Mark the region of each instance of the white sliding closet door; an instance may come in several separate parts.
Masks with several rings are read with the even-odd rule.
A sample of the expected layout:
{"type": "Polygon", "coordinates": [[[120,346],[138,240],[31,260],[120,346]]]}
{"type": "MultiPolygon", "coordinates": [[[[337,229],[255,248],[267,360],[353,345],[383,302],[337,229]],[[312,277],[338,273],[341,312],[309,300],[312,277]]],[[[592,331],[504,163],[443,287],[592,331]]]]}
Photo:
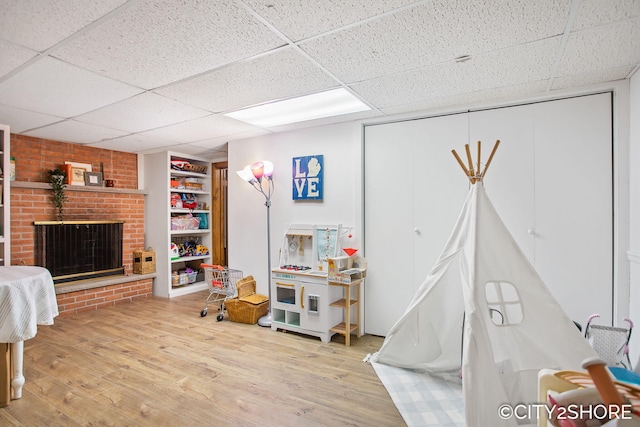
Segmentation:
{"type": "Polygon", "coordinates": [[[364,159],[365,169],[365,251],[368,267],[365,295],[365,332],[384,336],[401,315],[441,251],[454,224],[468,189],[468,182],[450,151],[455,148],[463,156],[465,143],[469,143],[475,158],[477,141],[481,140],[485,162],[496,139],[502,141],[485,179],[486,191],[509,230],[570,318],[584,324],[589,314],[601,312],[604,323],[612,319],[613,262],[612,197],[612,144],[611,101],[609,93],[456,115],[370,126],[365,127],[364,159]]]}
{"type": "Polygon", "coordinates": [[[595,313],[602,314],[600,322],[611,324],[613,316],[613,212],[612,127],[611,93],[569,99],[536,105],[535,152],[536,169],[535,190],[535,265],[538,272],[571,318],[585,325],[588,316],[595,313]]]}
{"type": "Polygon", "coordinates": [[[500,139],[501,143],[493,159],[484,181],[487,193],[501,218],[528,259],[533,263],[534,255],[534,241],[529,233],[534,223],[534,113],[532,104],[501,109],[495,109],[469,113],[470,139],[472,148],[478,141],[482,141],[485,162],[496,140],[500,139]]]}
{"type": "Polygon", "coordinates": [[[365,220],[365,255],[367,259],[367,275],[365,293],[365,322],[368,333],[385,336],[389,328],[400,316],[413,295],[413,262],[407,259],[413,256],[413,199],[414,195],[413,174],[411,163],[414,153],[414,145],[413,138],[404,136],[405,123],[395,123],[390,125],[367,127],[365,131],[365,158],[364,163],[366,187],[364,204],[365,220]],[[396,138],[402,132],[403,138],[396,138]]]}
{"type": "Polygon", "coordinates": [[[500,138],[501,144],[485,181],[487,192],[501,217],[525,254],[571,319],[584,324],[590,314],[601,313],[603,322],[610,322],[612,318],[612,252],[612,153],[611,94],[602,94],[470,113],[470,137],[472,141],[500,138]]]}
{"type": "Polygon", "coordinates": [[[365,289],[365,317],[366,333],[384,336],[402,314],[442,250],[455,223],[468,189],[468,181],[451,153],[452,147],[462,148],[459,144],[467,139],[467,119],[465,114],[365,127],[365,252],[368,268],[365,289]]]}

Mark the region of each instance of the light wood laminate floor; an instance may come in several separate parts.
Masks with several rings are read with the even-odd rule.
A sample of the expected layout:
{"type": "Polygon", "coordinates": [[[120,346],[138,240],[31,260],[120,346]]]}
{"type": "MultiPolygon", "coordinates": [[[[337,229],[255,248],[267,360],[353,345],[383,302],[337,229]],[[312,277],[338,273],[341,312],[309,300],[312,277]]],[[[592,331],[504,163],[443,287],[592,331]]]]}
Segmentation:
{"type": "Polygon", "coordinates": [[[172,299],[154,298],[57,319],[53,326],[40,326],[36,337],[25,342],[24,359],[25,384],[22,399],[11,401],[10,405],[0,410],[0,426],[369,426],[405,426],[404,422],[370,364],[361,361],[364,357],[380,348],[383,338],[371,336],[352,338],[350,347],[343,346],[344,337],[334,336],[332,343],[324,344],[317,338],[271,330],[257,326],[216,320],[214,305],[204,319],[199,315],[207,295],[207,291],[172,299]]]}

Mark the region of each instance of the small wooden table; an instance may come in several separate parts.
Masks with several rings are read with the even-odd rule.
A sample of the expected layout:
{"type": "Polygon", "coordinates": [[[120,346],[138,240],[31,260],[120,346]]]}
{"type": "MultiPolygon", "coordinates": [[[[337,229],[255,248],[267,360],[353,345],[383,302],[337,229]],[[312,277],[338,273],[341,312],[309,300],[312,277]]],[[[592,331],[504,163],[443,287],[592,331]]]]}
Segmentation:
{"type": "Polygon", "coordinates": [[[11,399],[18,399],[22,397],[22,387],[26,381],[23,375],[23,341],[32,338],[37,334],[37,325],[52,325],[54,317],[59,315],[53,280],[49,271],[43,267],[31,266],[0,266],[0,344],[0,352],[5,352],[0,357],[0,378],[6,379],[0,386],[0,407],[7,405],[11,399]]]}

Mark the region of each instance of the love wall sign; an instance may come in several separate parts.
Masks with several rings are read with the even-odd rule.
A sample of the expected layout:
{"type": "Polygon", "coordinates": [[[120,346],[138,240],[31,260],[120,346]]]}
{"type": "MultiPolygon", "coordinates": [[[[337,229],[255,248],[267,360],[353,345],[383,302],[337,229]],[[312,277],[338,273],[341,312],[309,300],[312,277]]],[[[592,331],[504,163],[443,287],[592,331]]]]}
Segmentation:
{"type": "Polygon", "coordinates": [[[323,200],[323,155],[311,155],[313,156],[293,157],[293,192],[292,194],[293,200],[323,200]]]}

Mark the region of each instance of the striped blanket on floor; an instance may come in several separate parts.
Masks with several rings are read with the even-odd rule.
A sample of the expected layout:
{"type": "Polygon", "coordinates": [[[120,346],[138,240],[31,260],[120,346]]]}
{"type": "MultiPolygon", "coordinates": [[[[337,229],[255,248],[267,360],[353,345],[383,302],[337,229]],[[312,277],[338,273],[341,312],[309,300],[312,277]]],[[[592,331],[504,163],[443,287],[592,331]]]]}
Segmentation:
{"type": "Polygon", "coordinates": [[[457,371],[444,374],[433,374],[395,367],[379,363],[370,362],[379,378],[387,390],[394,403],[408,426],[435,427],[465,427],[464,410],[464,402],[462,392],[462,385],[457,371]]]}

